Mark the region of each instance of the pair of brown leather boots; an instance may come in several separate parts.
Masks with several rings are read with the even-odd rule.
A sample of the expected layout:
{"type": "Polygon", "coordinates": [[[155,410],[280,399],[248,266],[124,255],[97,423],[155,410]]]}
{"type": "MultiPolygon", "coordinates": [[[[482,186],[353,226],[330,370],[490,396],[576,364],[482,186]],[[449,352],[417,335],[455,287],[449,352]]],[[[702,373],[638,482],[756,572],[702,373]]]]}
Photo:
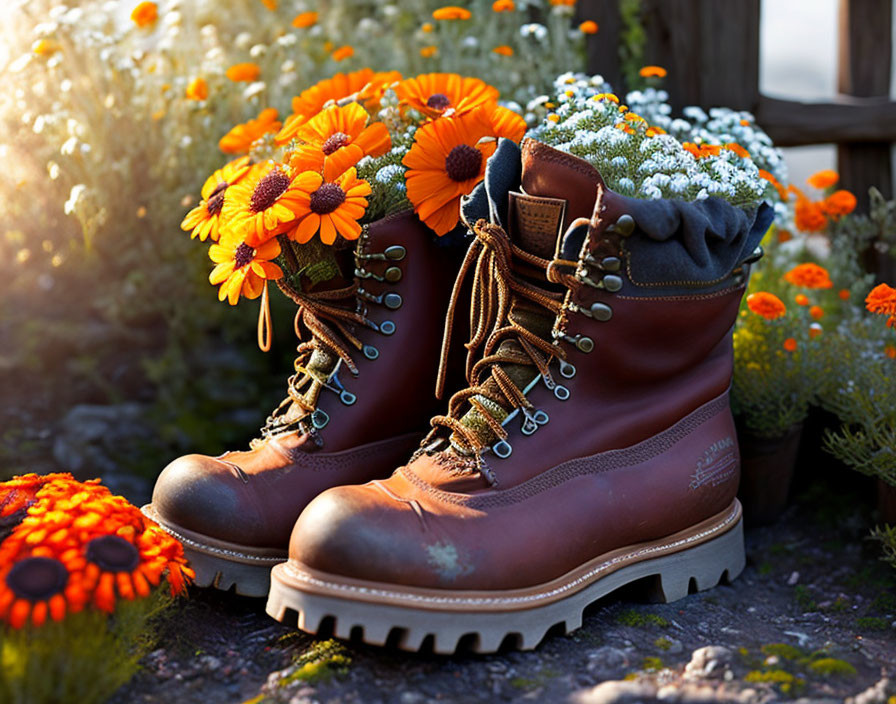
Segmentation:
{"type": "Polygon", "coordinates": [[[302,347],[288,397],[250,451],[178,458],[160,475],[147,513],[183,542],[200,584],[268,598],[267,612],[278,620],[297,615],[299,627],[314,634],[328,621],[336,636],[416,650],[429,640],[435,653],[453,652],[460,642],[478,652],[494,652],[509,638],[516,647],[533,648],[553,625],[577,629],[585,606],[623,584],[651,577],[658,598],[672,601],[738,575],[744,564],[740,506],[736,499],[740,458],[728,398],[732,367],[731,331],[742,298],[748,263],[772,217],[766,205],[747,213],[715,198],[693,203],[636,200],[612,193],[589,163],[530,140],[521,149],[504,141],[490,162],[485,181],[463,206],[473,236],[459,273],[412,213],[374,222],[357,244],[354,285],[298,301],[313,342],[302,347]],[[463,309],[471,314],[465,383],[452,382],[448,373],[464,365],[449,361],[454,315],[463,309]],[[357,342],[354,360],[327,343],[348,329],[357,342]],[[360,313],[371,323],[348,328],[341,310],[360,313]],[[446,380],[452,395],[445,410],[432,391],[446,380]],[[431,417],[431,430],[421,443],[422,429],[431,417]]]}

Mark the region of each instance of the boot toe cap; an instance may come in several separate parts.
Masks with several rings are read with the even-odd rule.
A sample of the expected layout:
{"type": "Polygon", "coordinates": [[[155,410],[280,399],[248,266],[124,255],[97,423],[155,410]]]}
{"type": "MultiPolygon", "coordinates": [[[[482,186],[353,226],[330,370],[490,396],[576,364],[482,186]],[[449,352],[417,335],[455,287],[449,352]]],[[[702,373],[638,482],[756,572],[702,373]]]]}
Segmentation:
{"type": "Polygon", "coordinates": [[[252,527],[260,524],[261,518],[241,487],[242,482],[231,465],[211,457],[193,454],[181,457],[175,460],[164,469],[156,481],[152,499],[152,507],[161,522],[170,526],[228,542],[245,543],[251,536],[252,527]]]}

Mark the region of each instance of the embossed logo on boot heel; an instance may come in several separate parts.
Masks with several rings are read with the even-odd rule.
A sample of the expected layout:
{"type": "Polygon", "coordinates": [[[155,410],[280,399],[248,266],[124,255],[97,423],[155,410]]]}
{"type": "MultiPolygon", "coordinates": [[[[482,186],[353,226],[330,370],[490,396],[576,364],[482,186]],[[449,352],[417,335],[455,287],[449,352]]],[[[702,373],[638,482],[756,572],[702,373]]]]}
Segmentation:
{"type": "Polygon", "coordinates": [[[696,471],[691,477],[689,488],[693,490],[705,485],[717,486],[734,477],[737,465],[736,444],[730,435],[723,439],[713,443],[704,451],[703,455],[696,463],[696,471]]]}

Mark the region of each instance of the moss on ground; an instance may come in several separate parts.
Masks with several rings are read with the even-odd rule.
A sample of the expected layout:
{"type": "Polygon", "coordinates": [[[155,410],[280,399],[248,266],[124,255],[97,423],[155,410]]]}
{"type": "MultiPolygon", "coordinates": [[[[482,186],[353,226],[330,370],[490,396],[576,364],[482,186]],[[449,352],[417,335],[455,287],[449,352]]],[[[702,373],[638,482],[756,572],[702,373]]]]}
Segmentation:
{"type": "Polygon", "coordinates": [[[633,609],[629,609],[620,613],[616,619],[617,623],[624,626],[643,628],[648,628],[652,627],[665,628],[669,626],[669,622],[664,618],[658,615],[650,613],[643,613],[633,609]]]}
{"type": "Polygon", "coordinates": [[[862,631],[885,631],[891,626],[886,619],[882,617],[872,616],[863,617],[857,618],[855,623],[857,628],[862,631]]]}
{"type": "Polygon", "coordinates": [[[793,696],[798,695],[805,687],[805,680],[785,670],[776,668],[763,671],[757,670],[750,671],[744,678],[746,682],[755,683],[764,683],[774,685],[781,693],[793,696]]]}
{"type": "Polygon", "coordinates": [[[672,642],[668,638],[664,637],[660,637],[654,641],[654,645],[658,648],[663,651],[667,651],[672,647],[672,642]]]}
{"type": "Polygon", "coordinates": [[[787,660],[796,660],[804,656],[803,651],[796,647],[788,644],[780,643],[774,643],[765,645],[761,647],[761,652],[768,656],[775,656],[787,660]]]}
{"type": "Polygon", "coordinates": [[[824,657],[813,661],[809,665],[809,669],[814,673],[824,676],[847,677],[852,677],[856,676],[857,672],[855,667],[846,661],[829,657],[824,657]]]}
{"type": "Polygon", "coordinates": [[[298,681],[313,683],[325,681],[336,675],[345,675],[352,660],[346,654],[345,648],[334,640],[330,640],[316,642],[303,653],[296,658],[293,664],[294,669],[280,680],[280,685],[286,685],[298,681]]]}

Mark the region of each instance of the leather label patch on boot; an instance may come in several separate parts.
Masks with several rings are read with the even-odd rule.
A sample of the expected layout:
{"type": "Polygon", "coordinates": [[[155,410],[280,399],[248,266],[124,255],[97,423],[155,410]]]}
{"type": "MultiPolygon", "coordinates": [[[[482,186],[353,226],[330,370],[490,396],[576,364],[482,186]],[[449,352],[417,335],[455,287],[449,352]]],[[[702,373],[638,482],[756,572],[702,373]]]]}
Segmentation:
{"type": "Polygon", "coordinates": [[[737,463],[736,447],[733,438],[729,436],[714,443],[704,451],[703,456],[697,460],[695,473],[691,476],[690,489],[694,490],[707,484],[717,486],[732,478],[735,474],[737,463]]]}
{"type": "Polygon", "coordinates": [[[553,258],[557,241],[563,222],[567,202],[562,199],[534,196],[518,192],[509,193],[508,225],[511,238],[515,240],[521,248],[530,253],[545,259],[553,258]]]}

